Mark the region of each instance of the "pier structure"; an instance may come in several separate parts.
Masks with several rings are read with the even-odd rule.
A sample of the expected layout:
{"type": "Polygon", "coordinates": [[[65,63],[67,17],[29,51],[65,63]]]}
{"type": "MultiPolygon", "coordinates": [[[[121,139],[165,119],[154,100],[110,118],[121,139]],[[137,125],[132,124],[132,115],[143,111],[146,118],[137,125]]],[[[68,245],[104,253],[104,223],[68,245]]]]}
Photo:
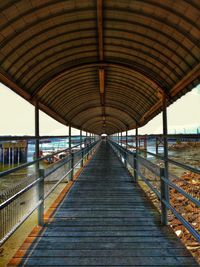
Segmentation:
{"type": "Polygon", "coordinates": [[[196,175],[200,174],[199,169],[173,160],[168,157],[168,134],[167,107],[200,83],[200,49],[199,45],[200,27],[200,6],[197,0],[182,0],[181,5],[176,1],[167,0],[163,1],[108,0],[60,1],[7,1],[1,0],[0,5],[2,13],[0,43],[0,81],[35,106],[35,160],[0,173],[1,178],[32,166],[33,175],[25,177],[27,184],[12,195],[6,193],[0,200],[0,242],[3,246],[22,226],[27,219],[37,214],[37,225],[19,247],[7,266],[163,266],[199,266],[169,226],[169,218],[173,215],[196,242],[200,242],[199,228],[196,221],[192,224],[188,216],[188,201],[192,206],[195,219],[199,211],[200,205],[197,191],[193,190],[189,192],[182,187],[179,178],[174,179],[169,170],[170,163],[196,175]],[[64,150],[66,156],[45,168],[41,168],[41,163],[46,157],[40,158],[39,148],[40,132],[40,110],[69,128],[69,147],[64,150]],[[154,164],[140,153],[140,128],[162,112],[162,129],[163,155],[145,152],[159,159],[161,165],[154,164]],[[72,144],[72,127],[86,132],[85,145],[78,143],[76,149],[72,144]],[[135,151],[128,151],[128,131],[135,129],[135,151]],[[144,192],[147,187],[156,197],[159,204],[158,210],[152,205],[144,192]],[[177,192],[182,200],[181,210],[171,202],[173,192],[177,192]],[[102,133],[106,135],[105,140],[101,140],[102,133]],[[112,137],[117,134],[118,142],[112,137]],[[125,140],[122,136],[126,132],[125,140]]]}
{"type": "Polygon", "coordinates": [[[9,141],[1,142],[0,145],[0,163],[7,164],[16,164],[23,163],[27,162],[27,156],[28,144],[26,140],[25,141],[21,140],[23,141],[15,141],[7,142],[9,141]]]}

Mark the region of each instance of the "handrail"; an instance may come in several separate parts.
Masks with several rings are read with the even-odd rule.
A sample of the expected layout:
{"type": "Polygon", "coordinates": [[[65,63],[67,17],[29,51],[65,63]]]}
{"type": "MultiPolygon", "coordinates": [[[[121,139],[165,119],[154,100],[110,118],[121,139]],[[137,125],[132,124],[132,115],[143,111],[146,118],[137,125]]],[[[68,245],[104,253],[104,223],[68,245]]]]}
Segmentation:
{"type": "Polygon", "coordinates": [[[185,197],[191,201],[198,207],[200,207],[200,201],[197,199],[193,197],[182,189],[173,183],[169,180],[164,177],[161,177],[162,180],[170,186],[176,190],[185,197]]]}
{"type": "Polygon", "coordinates": [[[34,207],[34,208],[29,211],[14,227],[0,240],[0,245],[1,245],[6,242],[11,235],[24,223],[37,208],[41,205],[43,201],[41,199],[34,207]]]}
{"type": "MultiPolygon", "coordinates": [[[[36,140],[45,139],[62,138],[69,138],[69,135],[65,135],[53,136],[38,136],[40,137],[32,136],[28,136],[24,135],[26,136],[0,136],[0,142],[3,141],[20,140],[36,140]]],[[[72,136],[71,137],[71,138],[76,137],[80,135],[74,135],[72,136]]],[[[86,135],[81,136],[84,138],[86,138],[86,135]]],[[[91,137],[87,136],[87,138],[89,138],[94,139],[91,137]]]]}
{"type": "MultiPolygon", "coordinates": [[[[153,138],[159,137],[174,138],[185,138],[183,137],[187,138],[196,139],[200,139],[200,133],[197,134],[193,133],[183,134],[179,133],[181,134],[166,134],[168,135],[162,134],[138,134],[138,137],[142,137],[153,138]]],[[[127,137],[132,139],[136,137],[135,135],[128,135],[127,137]]],[[[126,135],[122,135],[122,139],[126,139],[126,135]]],[[[118,136],[112,136],[116,139],[118,139],[118,136]]],[[[121,139],[121,136],[119,136],[119,139],[121,139]]]]}
{"type": "MultiPolygon", "coordinates": [[[[164,169],[159,167],[156,164],[155,166],[160,169],[160,175],[161,189],[161,193],[156,189],[146,177],[142,174],[140,170],[135,169],[135,166],[132,166],[131,162],[128,161],[127,154],[132,156],[135,157],[135,153],[127,150],[126,149],[115,142],[111,140],[109,140],[109,142],[114,150],[116,149],[119,153],[124,155],[125,166],[127,167],[127,161],[133,169],[134,171],[138,172],[138,174],[141,178],[155,194],[161,202],[165,207],[166,208],[172,211],[172,212],[175,216],[187,229],[195,238],[197,240],[200,242],[200,235],[184,217],[172,206],[167,198],[163,197],[164,195],[165,197],[166,187],[167,185],[176,190],[182,195],[193,203],[198,207],[200,207],[200,201],[189,194],[181,188],[168,179],[165,178],[164,173],[164,169]]],[[[184,164],[179,163],[173,160],[169,159],[168,161],[183,168],[191,170],[196,173],[199,174],[199,170],[197,169],[184,164]]],[[[153,168],[148,168],[148,166],[144,165],[147,168],[153,173],[157,175],[159,174],[152,169],[153,168]]],[[[164,213],[163,215],[164,212],[161,208],[161,212],[162,217],[161,220],[163,223],[164,213]]],[[[164,160],[164,157],[158,156],[163,160],[164,160]]],[[[154,155],[154,153],[149,152],[149,153],[154,155]]],[[[140,155],[139,158],[143,158],[140,155]]],[[[144,160],[148,161],[147,159],[144,160]]]]}
{"type": "MultiPolygon", "coordinates": [[[[200,169],[196,168],[193,167],[182,163],[176,161],[169,158],[167,160],[168,162],[180,167],[181,167],[185,169],[195,173],[200,174],[200,169]]],[[[146,151],[144,152],[150,155],[154,156],[164,161],[165,160],[163,156],[159,155],[156,154],[148,151],[146,151]]]]}
{"type": "MultiPolygon", "coordinates": [[[[72,158],[78,154],[81,154],[82,156],[80,160],[71,166],[70,167],[70,168],[54,185],[43,197],[42,200],[40,197],[33,209],[30,211],[16,224],[14,226],[0,241],[0,245],[2,245],[18,228],[34,211],[42,205],[43,205],[44,201],[66,177],[78,166],[83,159],[89,155],[96,145],[98,145],[99,141],[100,140],[96,141],[95,141],[86,147],[80,149],[79,151],[75,152],[71,152],[72,154],[60,165],[59,164],[59,168],[68,163],[72,162],[72,158]]],[[[34,187],[32,186],[39,185],[42,181],[43,183],[46,177],[47,177],[58,169],[58,168],[55,168],[54,170],[46,175],[44,175],[40,177],[18,192],[14,195],[10,197],[0,204],[0,211],[8,206],[16,199],[23,194],[32,188],[34,187]]]]}
{"type": "MultiPolygon", "coordinates": [[[[56,188],[61,181],[70,174],[73,169],[75,169],[78,164],[80,164],[81,160],[82,162],[82,157],[73,167],[74,168],[70,168],[70,170],[58,180],[58,181],[46,194],[44,198],[45,199],[50,195],[52,191],[56,188]]],[[[90,151],[86,153],[83,157],[84,159],[90,152],[90,151]]],[[[49,172],[47,176],[44,177],[48,177],[51,173],[58,169],[54,169],[50,174],[49,172]]],[[[81,150],[74,153],[74,154],[82,152],[81,150]]],[[[70,160],[64,163],[63,165],[67,163],[71,160],[70,158],[70,160]]],[[[83,148],[83,150],[85,149],[87,148],[83,148]]],[[[62,165],[60,166],[58,167],[60,168],[62,165]]]]}
{"type": "MultiPolygon", "coordinates": [[[[37,184],[42,180],[47,177],[58,169],[59,168],[56,168],[51,172],[47,174],[49,175],[46,175],[42,178],[41,177],[37,179],[27,186],[18,192],[13,196],[8,199],[2,203],[0,205],[0,210],[7,206],[9,204],[22,194],[30,189],[35,185],[37,184]]],[[[65,164],[71,161],[71,158],[68,159],[68,160],[58,167],[60,168],[61,167],[65,164]]],[[[71,172],[73,168],[75,168],[78,164],[77,164],[72,168],[71,168],[69,172],[71,172]]],[[[94,143],[90,144],[91,145],[86,148],[89,148],[91,146],[91,147],[95,146],[92,144],[94,143]]],[[[76,154],[80,152],[81,150],[74,153],[75,154],[76,154]]],[[[85,148],[81,149],[83,150],[87,149],[85,148]]],[[[66,177],[68,175],[67,173],[66,177]]],[[[86,153],[87,154],[90,152],[86,153]]]]}
{"type": "Polygon", "coordinates": [[[62,150],[60,150],[58,151],[43,157],[37,159],[27,163],[25,163],[11,169],[1,172],[0,173],[0,178],[7,175],[20,170],[25,168],[29,166],[49,158],[52,156],[54,156],[61,153],[69,151],[69,150],[80,146],[85,142],[82,142],[77,145],[73,146],[73,147],[62,150]]]}
{"type": "Polygon", "coordinates": [[[3,202],[1,203],[0,204],[0,210],[7,206],[21,195],[32,188],[34,186],[37,184],[39,184],[37,183],[43,179],[41,178],[39,178],[37,179],[21,190],[14,195],[9,198],[3,202]]]}
{"type": "MultiPolygon", "coordinates": [[[[192,172],[197,173],[195,174],[200,174],[200,169],[196,168],[193,167],[176,161],[168,158],[167,160],[168,162],[173,164],[179,167],[181,167],[192,172]]],[[[145,153],[156,157],[157,158],[162,160],[165,161],[165,158],[163,156],[147,151],[145,151],[145,153]]],[[[113,142],[118,146],[127,154],[133,154],[134,152],[128,150],[120,145],[114,141],[111,142],[113,142]]]]}

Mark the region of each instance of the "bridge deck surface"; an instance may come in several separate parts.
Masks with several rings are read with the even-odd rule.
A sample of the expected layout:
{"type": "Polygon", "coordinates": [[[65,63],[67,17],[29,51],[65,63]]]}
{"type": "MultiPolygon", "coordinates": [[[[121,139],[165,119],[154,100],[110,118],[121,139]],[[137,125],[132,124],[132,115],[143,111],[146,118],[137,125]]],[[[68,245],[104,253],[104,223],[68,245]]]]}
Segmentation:
{"type": "MultiPolygon", "coordinates": [[[[190,254],[184,247],[169,227],[160,226],[160,217],[158,213],[149,202],[140,188],[133,183],[130,176],[107,143],[102,142],[99,149],[93,158],[83,171],[55,213],[52,221],[46,224],[43,230],[36,239],[33,233],[25,240],[32,243],[22,260],[20,266],[136,266],[163,266],[186,266],[190,267],[194,266],[198,266],[190,254]]],[[[26,243],[20,249],[26,248],[26,243]]]]}

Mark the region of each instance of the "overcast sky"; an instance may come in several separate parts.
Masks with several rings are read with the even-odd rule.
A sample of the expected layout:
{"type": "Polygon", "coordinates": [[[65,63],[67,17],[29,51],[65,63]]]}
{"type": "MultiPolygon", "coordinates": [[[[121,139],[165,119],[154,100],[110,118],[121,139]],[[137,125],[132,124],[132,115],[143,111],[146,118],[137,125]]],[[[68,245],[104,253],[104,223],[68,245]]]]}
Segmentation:
{"type": "MultiPolygon", "coordinates": [[[[2,84],[0,84],[0,110],[1,118],[0,135],[34,135],[34,107],[22,98],[16,94],[8,88],[2,84]]],[[[200,130],[200,85],[178,100],[172,105],[168,109],[168,125],[169,133],[175,133],[175,131],[178,133],[182,133],[191,131],[196,132],[198,126],[200,130]]],[[[42,112],[40,112],[40,135],[68,135],[68,127],[65,126],[57,122],[42,112]]],[[[162,118],[161,114],[152,120],[145,126],[139,129],[139,133],[141,134],[162,133],[162,118]]],[[[79,134],[78,130],[73,129],[73,134],[79,134]]],[[[130,131],[130,134],[135,132],[134,131],[130,131]]]]}

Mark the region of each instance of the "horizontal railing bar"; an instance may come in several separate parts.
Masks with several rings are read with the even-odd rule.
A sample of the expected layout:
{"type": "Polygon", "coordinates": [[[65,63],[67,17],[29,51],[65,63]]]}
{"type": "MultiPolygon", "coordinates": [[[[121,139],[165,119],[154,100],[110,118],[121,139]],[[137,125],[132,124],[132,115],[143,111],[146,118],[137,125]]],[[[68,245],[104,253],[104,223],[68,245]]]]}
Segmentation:
{"type": "MultiPolygon", "coordinates": [[[[58,185],[61,181],[69,175],[73,169],[75,169],[78,164],[80,164],[81,160],[82,162],[82,157],[73,167],[74,168],[72,168],[64,175],[63,175],[61,179],[59,179],[57,183],[49,190],[45,196],[44,200],[45,199],[53,192],[53,191],[58,185]]],[[[90,150],[89,152],[84,155],[83,158],[87,156],[88,153],[89,155],[90,150]]]]}
{"type": "MultiPolygon", "coordinates": [[[[33,140],[48,139],[65,138],[69,138],[69,135],[60,135],[58,136],[38,136],[40,137],[32,136],[0,136],[0,141],[4,141],[17,140],[33,140]]],[[[77,137],[80,137],[80,135],[74,135],[76,136],[71,136],[71,139],[73,139],[77,137]]],[[[94,138],[84,135],[81,137],[85,138],[89,138],[93,139],[94,138]]]]}
{"type": "MultiPolygon", "coordinates": [[[[152,185],[140,171],[138,172],[140,173],[138,173],[142,179],[151,189],[156,195],[159,199],[161,199],[161,195],[160,194],[152,185]]],[[[133,171],[134,169],[137,173],[137,169],[136,171],[133,167],[133,171]]]]}
{"type": "Polygon", "coordinates": [[[141,165],[142,165],[153,173],[158,176],[160,175],[160,169],[157,165],[149,161],[138,155],[138,158],[144,160],[142,161],[147,162],[151,164],[152,165],[154,166],[150,166],[144,164],[146,163],[142,163],[140,160],[141,165]],[[155,170],[153,169],[154,167],[158,169],[159,169],[159,170],[155,170]]]}
{"type": "Polygon", "coordinates": [[[181,214],[176,211],[177,210],[170,205],[172,204],[169,204],[166,200],[162,199],[162,201],[168,209],[169,209],[173,212],[175,216],[188,230],[197,240],[199,243],[200,241],[200,236],[198,232],[192,227],[188,221],[186,221],[186,220],[181,214]]]}
{"type": "MultiPolygon", "coordinates": [[[[200,174],[200,170],[191,166],[175,161],[169,158],[167,160],[168,162],[180,167],[188,170],[195,173],[200,174]]],[[[158,155],[154,153],[147,151],[144,152],[151,155],[152,155],[164,161],[165,161],[164,157],[160,155],[158,155]]]]}
{"type": "MultiPolygon", "coordinates": [[[[67,148],[68,149],[61,150],[51,154],[37,159],[27,163],[21,164],[21,165],[6,171],[0,172],[0,177],[2,177],[12,173],[18,171],[27,167],[34,164],[39,162],[45,159],[47,159],[53,156],[61,153],[66,152],[70,150],[70,148],[67,148]]],[[[82,144],[84,143],[81,143],[72,147],[71,148],[72,149],[76,147],[78,147],[82,144]]]]}
{"type": "MultiPolygon", "coordinates": [[[[41,181],[43,179],[44,179],[54,172],[54,171],[58,169],[57,167],[56,169],[54,169],[51,173],[46,176],[41,178],[41,177],[37,179],[27,186],[18,192],[13,196],[8,199],[7,200],[0,204],[0,210],[7,206],[13,201],[21,195],[30,189],[35,185],[41,181]]],[[[69,160],[64,163],[60,166],[59,167],[59,168],[70,161],[72,159],[70,158],[69,160]]],[[[86,148],[89,148],[92,144],[92,147],[94,147],[93,143],[88,147],[86,148]]],[[[75,154],[81,151],[78,151],[73,154],[75,154]]],[[[97,140],[96,144],[98,142],[97,140]]],[[[86,154],[87,155],[89,152],[86,154]]],[[[84,149],[86,149],[85,147],[84,149]]]]}
{"type": "Polygon", "coordinates": [[[21,190],[14,195],[10,197],[10,198],[6,200],[2,203],[0,205],[0,210],[6,207],[7,206],[21,195],[32,188],[34,186],[43,179],[41,178],[39,178],[37,179],[21,190]]]}
{"type": "MultiPolygon", "coordinates": [[[[69,175],[72,170],[75,169],[78,164],[80,164],[81,160],[82,161],[82,157],[73,167],[74,168],[72,168],[64,175],[62,177],[49,191],[45,196],[45,200],[58,185],[67,175],[69,175]]],[[[83,157],[83,158],[89,153],[90,152],[86,153],[83,157]]]]}
{"type": "MultiPolygon", "coordinates": [[[[150,138],[162,137],[173,138],[187,138],[200,139],[200,134],[166,134],[168,135],[160,134],[147,134],[141,135],[143,134],[138,134],[138,137],[144,137],[142,138],[146,137],[147,139],[150,138]]],[[[131,139],[129,138],[134,138],[135,140],[136,136],[134,135],[128,135],[127,137],[129,141],[131,139]]],[[[122,136],[123,137],[119,136],[119,140],[126,140],[126,135],[122,135],[122,136]]],[[[113,137],[118,140],[118,137],[116,136],[117,137],[113,137]]]]}
{"type": "MultiPolygon", "coordinates": [[[[81,160],[68,171],[51,189],[45,196],[44,199],[38,201],[34,208],[20,220],[20,222],[15,225],[0,241],[0,245],[1,245],[18,229],[28,218],[44,201],[60,183],[80,162],[83,158],[87,156],[91,151],[91,149],[97,145],[99,141],[95,141],[87,147],[82,149],[84,150],[90,148],[91,148],[81,159],[81,160]]],[[[0,204],[0,210],[7,206],[15,199],[31,188],[38,183],[44,179],[44,177],[40,177],[25,188],[20,191],[10,198],[4,202],[0,204]]],[[[78,151],[73,154],[80,153],[81,150],[78,151]]],[[[69,161],[65,162],[66,163],[69,161]]]]}
{"type": "MultiPolygon", "coordinates": [[[[71,153],[70,155],[69,155],[65,157],[70,157],[66,159],[64,158],[63,157],[63,162],[61,164],[51,171],[46,175],[43,177],[45,178],[52,174],[53,173],[61,167],[71,161],[72,157],[71,153]]],[[[83,152],[81,151],[83,151],[87,148],[83,148],[78,151],[73,153],[75,155],[81,153],[83,152]]]]}
{"type": "Polygon", "coordinates": [[[61,181],[69,175],[74,168],[70,168],[70,170],[65,174],[60,178],[62,179],[59,179],[56,183],[45,195],[44,199],[46,199],[55,189],[61,182],[61,181]]]}
{"type": "MultiPolygon", "coordinates": [[[[168,162],[180,167],[195,173],[200,174],[200,170],[191,166],[178,162],[168,158],[167,160],[168,162]]],[[[146,153],[162,160],[165,161],[165,158],[163,156],[147,151],[144,152],[146,153]]],[[[123,147],[118,144],[114,141],[110,141],[114,143],[122,149],[125,153],[129,154],[133,153],[131,154],[135,153],[127,150],[123,147]]]]}
{"type": "Polygon", "coordinates": [[[23,217],[21,221],[14,226],[11,230],[11,231],[8,232],[0,241],[0,245],[1,245],[16,231],[28,218],[38,207],[43,201],[44,200],[40,200],[30,212],[23,217]]]}
{"type": "MultiPolygon", "coordinates": [[[[172,212],[175,216],[188,230],[195,238],[196,240],[200,242],[200,236],[199,234],[191,225],[176,209],[172,207],[170,203],[161,197],[161,195],[152,185],[140,171],[138,173],[143,181],[144,181],[157,196],[167,209],[171,210],[172,212]]],[[[181,188],[175,185],[174,183],[162,176],[160,176],[160,180],[161,179],[170,186],[177,190],[177,191],[188,199],[190,200],[199,207],[200,203],[200,201],[194,198],[189,194],[186,192],[181,188]]],[[[118,148],[118,152],[120,153],[121,148],[119,145],[112,141],[111,144],[113,146],[117,148],[118,148]]],[[[153,153],[149,152],[146,152],[152,155],[158,156],[153,153]]],[[[172,160],[167,160],[173,162],[174,164],[178,162],[176,162],[172,160]]],[[[183,164],[179,164],[182,165],[180,166],[185,168],[185,165],[183,164]]],[[[160,156],[159,156],[163,161],[164,158],[160,156]]],[[[194,172],[197,170],[194,168],[191,169],[196,170],[192,172],[194,172]]],[[[146,167],[143,163],[142,165],[146,167]]],[[[123,147],[123,151],[124,153],[124,149],[123,147]]],[[[140,158],[142,158],[141,155],[140,158]]]]}
{"type": "Polygon", "coordinates": [[[49,176],[61,167],[71,161],[71,155],[70,157],[66,156],[69,158],[65,159],[64,157],[65,161],[64,159],[63,162],[58,166],[51,171],[46,175],[43,177],[45,178],[49,176]]]}
{"type": "Polygon", "coordinates": [[[192,201],[193,203],[199,207],[200,207],[200,201],[194,198],[189,194],[186,192],[181,188],[176,185],[168,179],[165,178],[161,176],[161,178],[162,180],[173,188],[175,189],[184,196],[188,199],[192,201]]]}
{"type": "Polygon", "coordinates": [[[161,201],[161,193],[160,195],[159,191],[156,190],[153,186],[146,178],[139,170],[139,175],[142,179],[142,180],[146,181],[145,182],[157,196],[161,201]]]}

